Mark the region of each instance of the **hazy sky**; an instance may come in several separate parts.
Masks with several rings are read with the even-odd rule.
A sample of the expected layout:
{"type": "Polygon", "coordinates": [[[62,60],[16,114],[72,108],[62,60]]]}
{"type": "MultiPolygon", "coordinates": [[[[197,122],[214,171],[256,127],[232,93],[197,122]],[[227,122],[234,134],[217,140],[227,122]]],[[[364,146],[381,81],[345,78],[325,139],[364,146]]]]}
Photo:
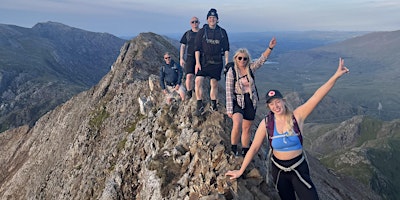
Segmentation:
{"type": "Polygon", "coordinates": [[[117,36],[129,36],[136,35],[141,32],[154,32],[158,34],[179,33],[183,32],[190,28],[189,21],[192,16],[199,16],[202,26],[206,21],[206,16],[209,8],[216,8],[219,15],[219,24],[229,32],[253,32],[284,31],[291,30],[295,31],[314,30],[357,31],[387,31],[400,30],[400,0],[394,0],[262,0],[242,1],[236,0],[202,0],[198,1],[186,0],[179,1],[175,0],[165,1],[161,0],[36,0],[0,0],[0,24],[10,24],[29,28],[39,22],[53,21],[62,23],[66,25],[90,31],[111,33],[117,36]]]}

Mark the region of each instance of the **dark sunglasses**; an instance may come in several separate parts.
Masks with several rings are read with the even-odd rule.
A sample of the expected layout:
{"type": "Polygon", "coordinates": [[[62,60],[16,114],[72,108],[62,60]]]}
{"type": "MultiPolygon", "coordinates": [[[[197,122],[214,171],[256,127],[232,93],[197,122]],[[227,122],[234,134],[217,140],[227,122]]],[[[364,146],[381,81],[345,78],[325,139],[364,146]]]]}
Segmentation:
{"type": "Polygon", "coordinates": [[[237,57],[240,62],[243,58],[243,61],[247,61],[249,59],[246,57],[237,57]]]}
{"type": "Polygon", "coordinates": [[[195,20],[197,21],[191,21],[192,24],[199,23],[199,21],[195,20]]]}
{"type": "Polygon", "coordinates": [[[164,59],[170,59],[170,57],[164,57],[164,59]]]}

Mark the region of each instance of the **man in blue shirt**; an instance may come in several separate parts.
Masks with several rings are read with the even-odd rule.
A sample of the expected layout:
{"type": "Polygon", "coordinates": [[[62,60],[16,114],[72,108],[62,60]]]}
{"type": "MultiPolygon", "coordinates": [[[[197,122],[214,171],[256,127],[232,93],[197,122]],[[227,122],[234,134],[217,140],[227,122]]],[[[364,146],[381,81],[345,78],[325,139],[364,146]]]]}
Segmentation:
{"type": "Polygon", "coordinates": [[[186,100],[185,99],[185,91],[184,87],[181,86],[183,72],[181,66],[177,63],[174,62],[171,58],[168,52],[164,53],[164,58],[165,64],[162,65],[160,71],[160,85],[164,94],[166,95],[166,101],[169,105],[174,97],[174,93],[178,93],[181,98],[182,101],[186,100]]]}

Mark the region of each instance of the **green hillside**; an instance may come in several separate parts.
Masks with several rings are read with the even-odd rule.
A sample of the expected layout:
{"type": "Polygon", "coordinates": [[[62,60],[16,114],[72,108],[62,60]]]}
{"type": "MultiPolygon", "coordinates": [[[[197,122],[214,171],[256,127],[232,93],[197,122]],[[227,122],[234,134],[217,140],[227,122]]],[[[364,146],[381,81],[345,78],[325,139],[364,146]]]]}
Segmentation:
{"type": "Polygon", "coordinates": [[[387,122],[368,117],[357,116],[339,124],[307,124],[305,130],[305,146],[309,152],[319,158],[324,165],[337,173],[343,174],[347,176],[355,177],[366,185],[370,186],[373,190],[382,196],[386,199],[398,199],[400,179],[399,168],[400,157],[398,156],[400,152],[400,119],[387,122]]]}
{"type": "Polygon", "coordinates": [[[309,98],[315,90],[327,80],[335,71],[337,67],[339,57],[345,58],[345,65],[350,69],[350,73],[339,80],[328,96],[336,105],[327,105],[322,102],[319,107],[326,112],[335,116],[322,116],[319,114],[310,116],[309,121],[318,120],[318,118],[334,118],[339,117],[341,121],[355,115],[367,115],[386,120],[392,120],[400,117],[400,90],[398,86],[400,79],[400,31],[394,31],[392,32],[382,32],[372,33],[346,40],[339,43],[332,44],[310,50],[296,51],[281,54],[270,60],[279,63],[266,65],[257,72],[257,85],[261,92],[271,88],[277,88],[281,90],[285,93],[294,92],[298,92],[303,99],[309,98]],[[350,104],[351,108],[345,106],[341,108],[340,104],[350,104]],[[382,109],[377,109],[380,103],[382,109]]]}

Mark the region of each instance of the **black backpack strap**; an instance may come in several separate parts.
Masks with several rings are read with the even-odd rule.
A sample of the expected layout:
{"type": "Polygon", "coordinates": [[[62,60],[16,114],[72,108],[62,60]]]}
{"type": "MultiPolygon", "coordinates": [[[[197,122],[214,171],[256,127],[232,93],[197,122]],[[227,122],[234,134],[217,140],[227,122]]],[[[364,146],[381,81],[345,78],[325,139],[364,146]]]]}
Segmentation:
{"type": "Polygon", "coordinates": [[[189,44],[190,37],[191,33],[190,35],[190,30],[189,30],[185,33],[186,35],[187,44],[189,44]]]}
{"type": "Polygon", "coordinates": [[[234,69],[234,62],[228,62],[224,67],[224,74],[226,78],[226,75],[230,68],[232,68],[234,76],[235,78],[236,74],[236,73],[234,69]]]}
{"type": "Polygon", "coordinates": [[[271,142],[272,144],[272,139],[274,132],[274,113],[271,111],[270,111],[267,116],[264,120],[269,120],[265,122],[266,124],[267,134],[270,146],[272,148],[271,142]]]}
{"type": "Polygon", "coordinates": [[[292,115],[293,124],[293,128],[294,130],[298,135],[299,139],[301,143],[302,144],[303,144],[303,140],[301,132],[297,121],[294,115],[292,115]]]}
{"type": "Polygon", "coordinates": [[[206,26],[203,26],[204,30],[203,35],[203,39],[204,37],[207,41],[208,40],[207,29],[208,29],[208,25],[204,25],[206,26]]]}
{"type": "Polygon", "coordinates": [[[257,94],[258,100],[259,102],[259,96],[256,84],[255,83],[255,77],[252,70],[250,68],[250,74],[254,82],[255,89],[257,94]]]}
{"type": "MultiPolygon", "coordinates": [[[[232,72],[234,79],[235,82],[238,81],[236,79],[236,72],[233,62],[232,65],[230,68],[232,69],[232,72]]],[[[235,84],[234,82],[234,86],[235,84]]]]}

